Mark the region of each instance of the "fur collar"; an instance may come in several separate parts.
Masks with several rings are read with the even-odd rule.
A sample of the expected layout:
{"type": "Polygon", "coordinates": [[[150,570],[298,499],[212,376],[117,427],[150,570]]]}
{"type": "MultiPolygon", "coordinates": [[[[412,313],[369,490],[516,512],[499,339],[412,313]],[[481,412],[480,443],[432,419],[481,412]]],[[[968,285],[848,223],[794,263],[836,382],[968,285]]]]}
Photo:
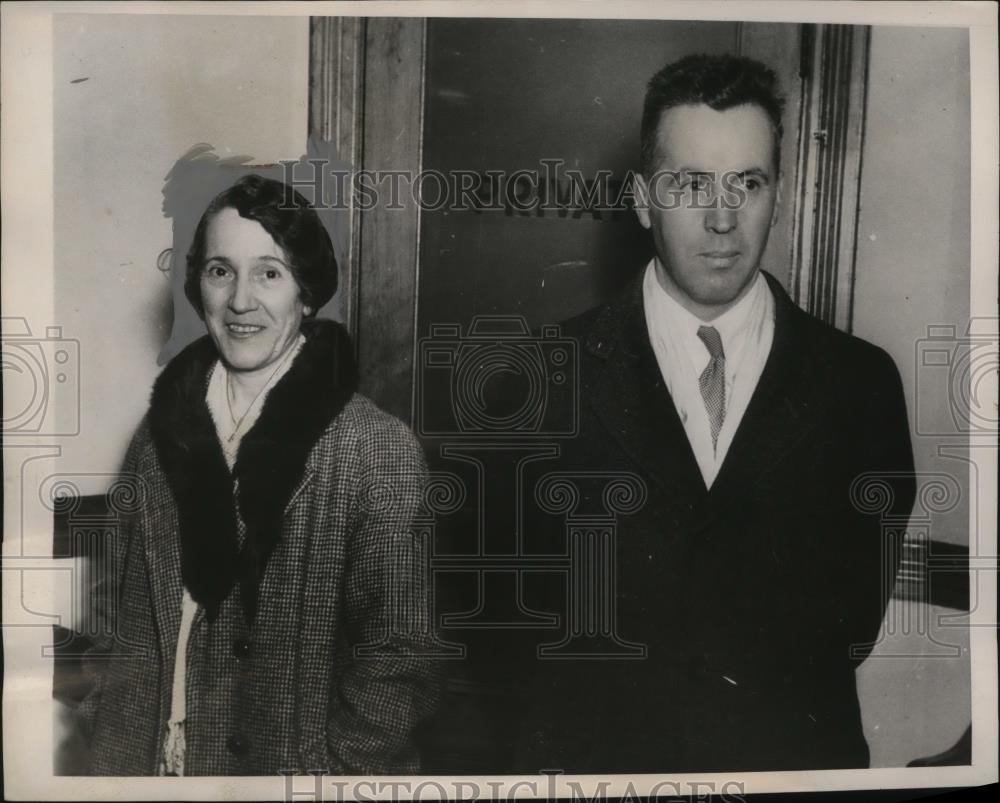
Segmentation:
{"type": "Polygon", "coordinates": [[[219,356],[214,344],[208,335],[189,345],[169,363],[154,384],[149,418],[152,437],[159,460],[175,498],[179,515],[182,579],[193,598],[205,608],[210,620],[238,581],[247,623],[254,621],[259,583],[270,556],[278,542],[285,507],[303,475],[307,456],[320,436],[350,398],[357,386],[357,373],[350,340],[343,326],[332,321],[312,320],[301,325],[306,341],[287,373],[270,390],[256,424],[245,434],[231,475],[226,464],[205,398],[210,370],[219,356]],[[244,546],[239,545],[233,481],[238,481],[238,509],[246,528],[244,546]]]}

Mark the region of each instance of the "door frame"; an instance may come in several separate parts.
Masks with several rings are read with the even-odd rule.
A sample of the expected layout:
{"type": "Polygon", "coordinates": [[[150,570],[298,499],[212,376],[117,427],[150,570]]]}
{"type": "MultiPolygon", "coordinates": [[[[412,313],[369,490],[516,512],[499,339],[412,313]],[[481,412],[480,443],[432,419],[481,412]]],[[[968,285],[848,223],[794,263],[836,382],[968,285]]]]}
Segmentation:
{"type": "MultiPolygon", "coordinates": [[[[368,171],[405,171],[414,177],[421,171],[426,32],[425,18],[345,17],[313,17],[310,21],[310,135],[336,144],[339,155],[357,169],[368,171]]],[[[363,211],[352,206],[349,217],[349,249],[346,262],[342,267],[343,317],[356,347],[361,391],[408,424],[412,423],[419,267],[420,205],[404,202],[401,208],[388,209],[381,202],[363,211]]]]}
{"type": "MultiPolygon", "coordinates": [[[[773,235],[770,253],[794,300],[806,311],[846,331],[851,331],[867,91],[870,26],[741,23],[737,36],[737,52],[772,64],[785,79],[786,114],[781,167],[789,215],[773,235]]],[[[312,17],[310,23],[310,135],[335,143],[341,157],[364,170],[404,170],[415,176],[421,171],[427,36],[427,21],[423,18],[312,17]]],[[[413,422],[421,220],[419,204],[403,204],[403,209],[387,209],[380,203],[367,210],[350,209],[348,255],[342,269],[342,314],[356,345],[362,392],[408,424],[413,422]]]]}

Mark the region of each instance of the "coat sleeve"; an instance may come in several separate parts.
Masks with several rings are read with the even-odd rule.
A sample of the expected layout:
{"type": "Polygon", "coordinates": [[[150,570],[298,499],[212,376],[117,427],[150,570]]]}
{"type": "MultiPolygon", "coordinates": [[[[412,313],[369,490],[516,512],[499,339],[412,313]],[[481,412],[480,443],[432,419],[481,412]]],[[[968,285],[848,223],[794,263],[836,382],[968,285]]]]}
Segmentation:
{"type": "Polygon", "coordinates": [[[99,572],[96,583],[91,589],[90,628],[92,646],[87,649],[82,659],[83,672],[93,680],[93,686],[76,708],[77,721],[84,738],[89,742],[93,734],[95,721],[100,707],[108,668],[118,640],[119,630],[118,612],[121,608],[121,599],[128,557],[132,553],[137,529],[136,514],[143,495],[144,481],[139,472],[140,457],[148,441],[147,431],[143,423],[133,438],[128,449],[118,478],[109,493],[113,507],[120,501],[118,525],[108,545],[109,553],[103,556],[105,571],[99,572]]]}
{"type": "Polygon", "coordinates": [[[440,694],[439,663],[435,658],[428,571],[429,530],[424,529],[423,497],[428,475],[422,451],[413,435],[402,423],[385,416],[375,428],[360,439],[357,524],[349,539],[345,584],[345,602],[351,658],[338,682],[326,733],[332,768],[343,774],[411,774],[419,771],[419,758],[412,738],[415,725],[433,710],[440,694]]]}
{"type": "Polygon", "coordinates": [[[854,661],[864,661],[875,645],[901,562],[902,542],[916,494],[916,477],[906,403],[898,369],[887,354],[879,350],[867,376],[867,391],[857,439],[858,453],[850,490],[851,530],[859,541],[854,552],[853,575],[857,584],[848,598],[847,633],[854,661]]]}

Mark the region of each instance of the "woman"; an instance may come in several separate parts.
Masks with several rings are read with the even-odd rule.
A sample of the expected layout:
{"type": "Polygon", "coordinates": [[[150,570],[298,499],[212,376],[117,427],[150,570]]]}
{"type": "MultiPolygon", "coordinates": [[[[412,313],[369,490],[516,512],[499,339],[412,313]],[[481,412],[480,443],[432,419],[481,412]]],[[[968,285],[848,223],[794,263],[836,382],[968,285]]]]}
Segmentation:
{"type": "Polygon", "coordinates": [[[150,409],[131,444],[123,473],[139,482],[146,504],[124,524],[117,564],[120,579],[114,643],[98,645],[111,659],[93,664],[98,684],[80,707],[92,747],[94,774],[269,775],[282,771],[325,770],[332,774],[414,773],[420,770],[410,733],[436,700],[435,672],[430,658],[427,614],[412,581],[413,528],[427,474],[421,451],[409,430],[355,391],[357,378],[349,339],[341,325],[312,318],[336,290],[337,268],[328,234],[306,200],[280,183],[251,174],[214,199],[198,225],[188,257],[185,291],[210,332],[175,357],[154,384],[150,409]]]}

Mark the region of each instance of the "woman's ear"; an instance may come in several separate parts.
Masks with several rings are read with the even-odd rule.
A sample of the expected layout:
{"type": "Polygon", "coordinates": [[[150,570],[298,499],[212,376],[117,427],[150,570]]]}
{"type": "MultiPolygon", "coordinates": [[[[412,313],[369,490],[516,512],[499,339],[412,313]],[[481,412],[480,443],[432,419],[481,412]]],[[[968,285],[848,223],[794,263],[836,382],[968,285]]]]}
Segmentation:
{"type": "Polygon", "coordinates": [[[304,306],[302,311],[303,317],[309,317],[313,314],[313,310],[309,305],[304,306]]]}

